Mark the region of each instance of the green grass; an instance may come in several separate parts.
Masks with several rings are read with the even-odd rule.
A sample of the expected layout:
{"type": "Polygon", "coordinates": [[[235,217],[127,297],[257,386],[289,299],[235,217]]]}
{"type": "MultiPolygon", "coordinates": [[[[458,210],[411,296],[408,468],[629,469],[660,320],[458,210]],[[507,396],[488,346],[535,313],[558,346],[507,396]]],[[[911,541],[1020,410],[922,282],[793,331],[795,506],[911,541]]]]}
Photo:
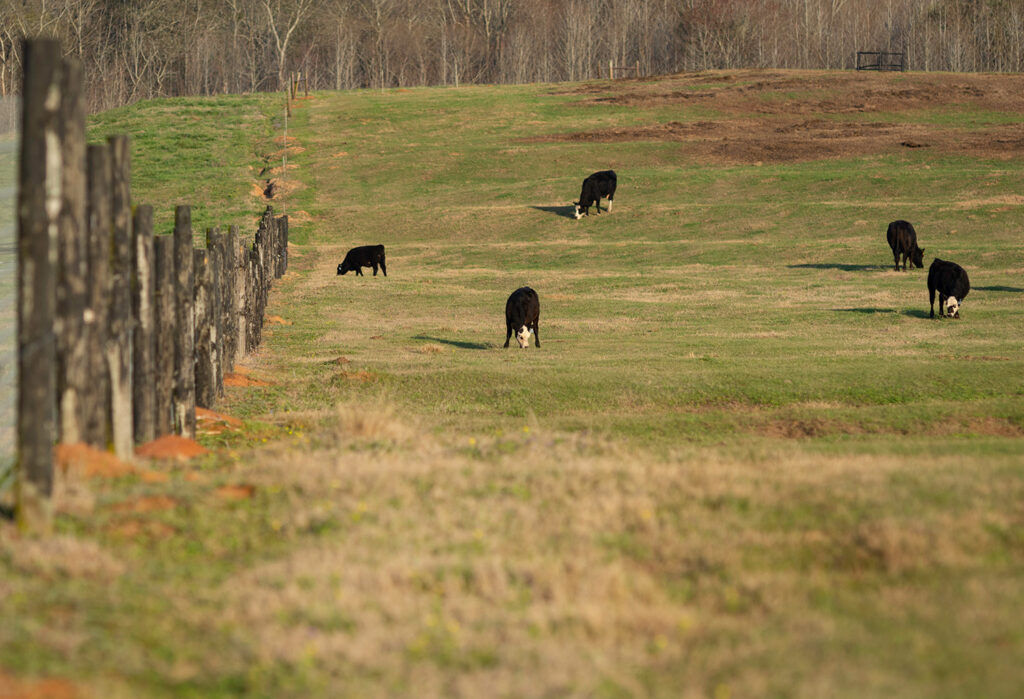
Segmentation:
{"type": "MultiPolygon", "coordinates": [[[[1024,246],[1018,233],[1024,161],[1018,152],[997,160],[932,148],[737,165],[684,140],[574,141],[557,135],[710,118],[723,130],[739,121],[770,142],[776,117],[756,121],[761,98],[712,110],[709,102],[613,104],[587,100],[626,92],[695,90],[671,78],[647,83],[589,83],[585,95],[561,85],[320,93],[294,108],[290,178],[303,184],[278,203],[293,217],[290,273],[276,284],[267,311],[289,322],[266,325],[264,345],[244,364],[270,386],[230,389],[220,408],[246,420],[242,430],[201,438],[215,453],[189,464],[157,464],[169,482],[62,480],[56,540],[0,539],[0,666],[13,676],[63,676],[99,695],[162,696],[1015,696],[1024,679],[1022,499],[1024,495],[1024,246]],[[884,229],[896,217],[913,221],[926,254],[962,263],[973,281],[959,321],[929,318],[925,270],[893,272],[884,229]],[[540,348],[504,350],[504,307],[508,293],[525,283],[541,295],[540,348]],[[575,222],[566,213],[584,175],[608,167],[620,173],[614,211],[575,222]],[[336,277],[335,268],[349,246],[385,243],[390,276],[336,277]],[[164,510],[132,511],[129,505],[148,495],[174,499],[164,510]],[[224,500],[218,485],[251,485],[251,498],[224,500]]],[[[202,225],[251,220],[263,205],[250,188],[276,131],[271,97],[153,102],[98,116],[96,133],[133,132],[136,197],[166,207],[194,193],[202,225]]],[[[1001,123],[997,108],[943,104],[890,116],[932,129],[969,132],[1001,123]]],[[[810,118],[840,90],[782,86],[778,92],[810,118]]],[[[755,74],[737,83],[723,77],[705,88],[751,87],[762,80],[755,74]]],[[[876,76],[880,89],[924,76],[876,76]]],[[[865,114],[828,114],[852,124],[865,114]]]]}

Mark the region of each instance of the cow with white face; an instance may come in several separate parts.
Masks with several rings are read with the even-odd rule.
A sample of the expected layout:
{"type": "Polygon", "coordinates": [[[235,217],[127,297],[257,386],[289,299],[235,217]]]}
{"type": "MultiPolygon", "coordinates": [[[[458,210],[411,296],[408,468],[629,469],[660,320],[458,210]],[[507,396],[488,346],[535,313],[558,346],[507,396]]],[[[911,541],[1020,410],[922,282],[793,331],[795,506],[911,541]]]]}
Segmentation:
{"type": "Polygon", "coordinates": [[[947,299],[946,306],[946,313],[947,317],[955,318],[959,318],[959,303],[956,297],[951,296],[947,299]]]}
{"type": "Polygon", "coordinates": [[[597,214],[601,213],[600,201],[602,197],[607,198],[607,211],[611,211],[617,184],[617,174],[611,170],[596,172],[588,176],[583,182],[579,201],[573,202],[574,210],[574,217],[578,220],[589,213],[590,206],[595,206],[597,214]]]}
{"type": "Polygon", "coordinates": [[[508,348],[511,337],[514,332],[520,348],[528,348],[530,335],[534,337],[535,347],[540,347],[538,326],[539,318],[539,298],[536,292],[530,287],[521,287],[512,293],[506,303],[506,328],[507,332],[504,347],[508,348]]]}
{"type": "Polygon", "coordinates": [[[936,258],[932,263],[929,269],[927,282],[930,302],[930,317],[934,317],[934,306],[936,292],[939,298],[939,316],[960,319],[959,310],[970,289],[970,282],[966,271],[958,264],[936,258]]]}

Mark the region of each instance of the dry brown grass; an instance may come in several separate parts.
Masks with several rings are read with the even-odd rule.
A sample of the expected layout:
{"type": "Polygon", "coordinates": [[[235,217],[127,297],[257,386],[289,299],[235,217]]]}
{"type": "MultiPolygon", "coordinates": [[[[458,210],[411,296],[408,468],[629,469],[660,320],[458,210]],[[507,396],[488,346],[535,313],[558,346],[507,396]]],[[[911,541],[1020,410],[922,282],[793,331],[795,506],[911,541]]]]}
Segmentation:
{"type": "MultiPolygon", "coordinates": [[[[1014,528],[1013,514],[984,508],[986,485],[962,474],[963,460],[862,456],[826,457],[784,449],[735,456],[724,450],[695,450],[663,459],[594,437],[550,433],[533,423],[509,433],[454,440],[425,433],[386,403],[339,406],[329,448],[305,452],[276,449],[256,454],[245,475],[256,489],[288,492],[291,506],[272,526],[293,544],[283,557],[246,568],[209,593],[222,608],[221,623],[245,629],[260,664],[317,667],[356,695],[479,696],[593,696],[613,687],[626,694],[667,696],[756,695],[793,687],[764,673],[761,663],[786,663],[786,676],[800,678],[796,695],[851,695],[840,670],[812,682],[815,660],[799,649],[844,640],[856,647],[852,668],[870,652],[832,611],[812,604],[808,589],[849,592],[868,579],[877,596],[905,601],[921,616],[935,615],[942,592],[925,586],[912,597],[904,586],[911,575],[970,575],[993,545],[991,532],[1014,528]],[[908,474],[977,494],[977,504],[952,511],[901,511],[910,494],[891,485],[908,474]],[[796,503],[820,514],[803,519],[785,514],[796,503]],[[303,533],[322,528],[332,535],[311,539],[303,533]],[[755,629],[772,629],[770,639],[755,629]]],[[[942,622],[970,634],[974,618],[984,614],[988,595],[1013,595],[982,578],[942,622]]],[[[851,686],[879,689],[898,681],[897,669],[872,659],[869,673],[851,686]]]]}

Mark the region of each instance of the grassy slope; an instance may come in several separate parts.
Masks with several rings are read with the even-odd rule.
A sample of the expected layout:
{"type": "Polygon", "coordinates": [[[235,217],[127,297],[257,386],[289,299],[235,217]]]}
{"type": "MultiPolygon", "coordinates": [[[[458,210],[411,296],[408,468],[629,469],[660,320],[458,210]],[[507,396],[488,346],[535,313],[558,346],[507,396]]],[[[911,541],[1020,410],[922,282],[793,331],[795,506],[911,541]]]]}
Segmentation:
{"type": "MultiPolygon", "coordinates": [[[[57,544],[4,544],[0,556],[4,617],[16,620],[0,631],[0,665],[21,674],[64,674],[102,693],[306,695],[370,694],[563,695],[1012,696],[1021,684],[1024,463],[1020,282],[1024,261],[1017,208],[969,203],[1017,195],[1024,170],[1019,160],[984,161],[917,151],[755,167],[700,163],[677,142],[531,142],[527,137],[658,122],[730,118],[700,110],[585,105],[546,86],[320,94],[296,111],[293,177],[305,184],[286,199],[294,221],[292,271],[277,287],[269,310],[293,323],[273,326],[250,368],[275,385],[230,391],[225,409],[250,419],[243,434],[206,439],[225,448],[190,468],[175,468],[169,484],[68,482],[57,544]],[[884,224],[898,216],[915,222],[926,250],[965,264],[975,285],[959,321],[928,321],[924,271],[889,271],[884,224]],[[525,283],[541,296],[541,350],[502,350],[504,298],[525,283]],[[610,166],[621,173],[615,213],[576,222],[563,214],[584,175],[610,166]],[[336,278],[333,268],[352,244],[386,243],[390,277],[336,278]],[[125,514],[125,504],[153,494],[173,497],[173,508],[125,514]],[[223,502],[213,494],[222,482],[254,485],[253,499],[223,502]]],[[[160,132],[163,146],[136,138],[137,198],[169,207],[193,185],[242,219],[255,202],[235,177],[211,176],[187,145],[195,126],[177,109],[174,124],[147,112],[159,104],[126,110],[117,127],[160,132]],[[145,165],[166,150],[182,170],[145,165]]],[[[234,128],[209,133],[236,175],[269,149],[263,126],[251,143],[234,128]]],[[[225,126],[238,114],[269,111],[256,97],[209,103],[225,126]]],[[[921,122],[958,122],[939,110],[916,115],[921,122]]],[[[1007,115],[988,113],[967,123],[1000,123],[1007,115]]]]}

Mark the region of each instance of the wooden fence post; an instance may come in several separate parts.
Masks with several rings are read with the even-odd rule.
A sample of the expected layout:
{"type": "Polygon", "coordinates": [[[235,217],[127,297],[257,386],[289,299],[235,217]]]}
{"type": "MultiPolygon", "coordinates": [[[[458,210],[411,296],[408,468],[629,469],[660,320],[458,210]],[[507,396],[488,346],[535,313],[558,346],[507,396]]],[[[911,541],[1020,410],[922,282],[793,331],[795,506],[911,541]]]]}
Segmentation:
{"type": "Polygon", "coordinates": [[[84,435],[83,396],[92,389],[89,382],[86,330],[84,315],[86,309],[88,264],[86,213],[86,156],[85,111],[82,86],[83,70],[81,62],[74,58],[66,60],[64,67],[61,118],[63,156],[62,207],[59,229],[59,281],[57,287],[57,344],[58,420],[60,427],[60,441],[69,444],[83,441],[84,435]]]}
{"type": "Polygon", "coordinates": [[[282,277],[286,274],[288,265],[289,224],[288,216],[285,214],[278,219],[278,225],[280,238],[279,259],[279,270],[278,277],[282,277]]]}
{"type": "Polygon", "coordinates": [[[110,440],[110,407],[109,374],[106,353],[108,335],[111,241],[111,213],[109,192],[112,175],[109,147],[103,145],[89,145],[87,149],[88,243],[88,306],[85,312],[87,355],[89,362],[89,392],[83,396],[83,410],[85,418],[85,442],[105,450],[110,440]]]}
{"type": "Polygon", "coordinates": [[[208,250],[201,248],[193,249],[194,282],[195,344],[194,364],[195,368],[195,406],[209,409],[213,407],[215,391],[215,376],[213,371],[211,333],[210,274],[212,266],[208,250]]]}
{"type": "Polygon", "coordinates": [[[134,255],[131,284],[132,298],[132,316],[135,320],[133,335],[133,375],[132,379],[133,395],[134,439],[139,442],[149,442],[155,438],[156,404],[154,365],[155,345],[154,322],[154,297],[155,293],[153,215],[152,206],[141,205],[136,208],[133,225],[134,255]]]}
{"type": "Polygon", "coordinates": [[[18,214],[18,347],[17,486],[16,497],[18,521],[26,528],[48,531],[52,523],[53,450],[56,434],[56,341],[55,337],[58,219],[61,209],[62,157],[58,116],[61,105],[61,50],[58,41],[34,40],[23,43],[24,78],[18,214]]]}
{"type": "Polygon", "coordinates": [[[193,247],[190,207],[186,205],[176,206],[174,237],[175,269],[175,300],[176,322],[175,347],[174,428],[177,433],[190,438],[195,438],[195,341],[193,247]]]}
{"type": "Polygon", "coordinates": [[[154,295],[154,326],[155,344],[154,351],[155,385],[154,395],[155,403],[155,437],[171,434],[174,428],[174,388],[176,321],[176,287],[174,238],[170,236],[157,236],[154,241],[155,290],[154,295]]]}
{"type": "Polygon", "coordinates": [[[224,267],[225,271],[224,289],[225,297],[224,301],[225,315],[224,328],[225,374],[230,373],[233,369],[238,357],[238,336],[237,289],[238,269],[237,265],[238,249],[238,226],[230,226],[224,247],[225,253],[224,267]]]}
{"type": "Polygon", "coordinates": [[[225,354],[225,307],[224,302],[226,298],[223,286],[227,275],[224,268],[226,240],[225,236],[218,228],[207,229],[207,247],[213,267],[213,282],[209,293],[212,306],[213,350],[216,357],[214,385],[216,398],[223,395],[223,385],[225,354]]]}
{"type": "Polygon", "coordinates": [[[114,452],[120,460],[127,461],[133,457],[133,443],[132,373],[133,357],[131,280],[132,274],[132,218],[130,196],[130,144],[127,136],[113,136],[108,139],[112,160],[112,185],[113,253],[111,269],[110,328],[107,356],[110,366],[111,390],[111,414],[114,452]]]}

